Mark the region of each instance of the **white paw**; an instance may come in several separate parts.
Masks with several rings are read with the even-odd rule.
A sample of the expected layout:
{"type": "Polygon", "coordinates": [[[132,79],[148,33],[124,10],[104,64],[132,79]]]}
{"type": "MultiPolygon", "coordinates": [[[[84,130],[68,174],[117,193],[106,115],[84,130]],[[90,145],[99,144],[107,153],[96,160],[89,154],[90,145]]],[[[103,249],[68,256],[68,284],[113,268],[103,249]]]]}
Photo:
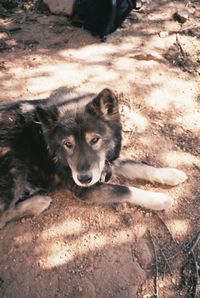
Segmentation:
{"type": "Polygon", "coordinates": [[[152,197],[148,199],[150,200],[149,201],[147,205],[147,208],[154,210],[165,210],[169,208],[173,205],[174,200],[171,196],[161,193],[153,193],[152,197]]]}
{"type": "Polygon", "coordinates": [[[173,205],[174,199],[170,196],[166,194],[157,192],[146,191],[144,190],[132,187],[129,187],[129,188],[131,192],[131,197],[129,201],[130,203],[144,207],[148,209],[157,210],[163,210],[167,209],[173,205]]]}
{"type": "Polygon", "coordinates": [[[21,203],[19,207],[21,213],[25,213],[27,215],[38,215],[48,208],[52,200],[50,197],[46,196],[42,196],[38,195],[39,196],[33,196],[32,198],[28,199],[21,203]]]}
{"type": "Polygon", "coordinates": [[[157,174],[156,172],[157,179],[156,177],[156,181],[162,184],[164,184],[168,185],[173,186],[183,183],[187,178],[187,176],[183,171],[172,168],[161,168],[156,170],[158,170],[157,174]]]}
{"type": "Polygon", "coordinates": [[[48,208],[51,203],[52,199],[50,197],[46,196],[38,196],[38,198],[35,198],[34,201],[34,206],[35,204],[34,209],[35,209],[34,212],[35,212],[34,215],[38,215],[48,208]]]}

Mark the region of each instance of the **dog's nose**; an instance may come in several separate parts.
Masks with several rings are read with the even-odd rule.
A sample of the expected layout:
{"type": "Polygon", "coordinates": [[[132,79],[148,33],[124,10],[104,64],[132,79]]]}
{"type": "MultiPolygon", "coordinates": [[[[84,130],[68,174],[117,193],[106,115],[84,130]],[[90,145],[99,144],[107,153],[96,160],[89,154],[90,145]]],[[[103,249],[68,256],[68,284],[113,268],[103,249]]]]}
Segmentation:
{"type": "Polygon", "coordinates": [[[79,181],[83,184],[89,184],[91,182],[92,178],[92,174],[90,173],[85,173],[83,174],[77,176],[79,177],[77,177],[79,181]]]}

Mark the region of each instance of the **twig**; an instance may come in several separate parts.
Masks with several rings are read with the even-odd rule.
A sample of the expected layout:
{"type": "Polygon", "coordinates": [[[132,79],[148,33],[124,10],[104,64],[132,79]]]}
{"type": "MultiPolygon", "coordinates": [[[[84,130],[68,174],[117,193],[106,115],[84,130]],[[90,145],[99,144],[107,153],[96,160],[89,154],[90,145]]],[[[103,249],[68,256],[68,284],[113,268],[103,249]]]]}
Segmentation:
{"type": "Polygon", "coordinates": [[[150,230],[148,230],[150,235],[150,237],[152,244],[153,248],[154,260],[154,296],[155,298],[159,298],[158,289],[158,280],[157,282],[158,276],[158,260],[157,256],[156,247],[153,237],[150,230]]]}
{"type": "Polygon", "coordinates": [[[168,233],[175,244],[178,245],[179,244],[176,239],[175,240],[171,232],[165,222],[162,218],[157,212],[153,212],[155,215],[156,213],[156,215],[164,226],[168,232],[168,233]]]}
{"type": "Polygon", "coordinates": [[[162,255],[166,265],[167,265],[167,266],[169,270],[171,276],[172,274],[172,272],[171,267],[167,258],[162,248],[159,250],[161,251],[161,255],[162,255]]]}
{"type": "Polygon", "coordinates": [[[192,259],[192,263],[194,266],[194,271],[191,267],[191,262],[190,260],[188,261],[183,265],[181,270],[182,274],[182,280],[185,286],[186,282],[186,277],[184,273],[184,270],[188,268],[193,274],[194,276],[192,279],[192,287],[189,289],[193,291],[190,293],[190,297],[195,298],[197,298],[197,289],[199,282],[199,268],[197,258],[195,254],[195,249],[200,239],[200,232],[198,232],[195,240],[191,247],[185,251],[192,259]]]}
{"type": "Polygon", "coordinates": [[[188,252],[192,256],[194,265],[195,267],[195,274],[196,276],[194,284],[193,293],[193,297],[196,298],[197,296],[197,288],[199,281],[199,268],[197,260],[195,254],[194,249],[195,251],[196,246],[197,246],[200,239],[200,233],[199,231],[196,237],[196,239],[191,247],[188,252]]]}
{"type": "Polygon", "coordinates": [[[194,283],[193,292],[193,298],[196,298],[197,296],[197,288],[199,281],[199,268],[195,254],[193,249],[192,248],[191,253],[193,260],[195,268],[195,272],[196,278],[194,283]]]}
{"type": "Polygon", "coordinates": [[[168,261],[178,256],[182,253],[182,250],[179,251],[173,255],[167,258],[168,261]]]}
{"type": "Polygon", "coordinates": [[[197,170],[198,169],[200,172],[200,166],[196,163],[193,162],[193,164],[197,170]]]}
{"type": "Polygon", "coordinates": [[[196,237],[196,239],[193,244],[189,251],[188,252],[189,254],[193,252],[194,252],[194,250],[196,247],[200,239],[200,231],[199,231],[196,237]]]}
{"type": "Polygon", "coordinates": [[[176,34],[176,43],[183,57],[183,59],[186,55],[181,44],[179,40],[178,34],[176,34]]]}

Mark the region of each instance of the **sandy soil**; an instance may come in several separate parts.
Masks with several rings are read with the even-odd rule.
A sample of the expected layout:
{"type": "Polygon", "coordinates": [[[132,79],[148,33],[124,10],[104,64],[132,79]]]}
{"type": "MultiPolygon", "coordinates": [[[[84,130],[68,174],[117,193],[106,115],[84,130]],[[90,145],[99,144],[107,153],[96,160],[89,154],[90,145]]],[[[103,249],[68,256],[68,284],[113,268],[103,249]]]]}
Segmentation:
{"type": "MultiPolygon", "coordinates": [[[[156,213],[127,205],[104,207],[88,206],[72,197],[68,191],[52,193],[53,201],[52,206],[39,217],[11,223],[0,231],[0,297],[12,298],[30,297],[111,298],[147,298],[154,297],[155,258],[152,239],[156,247],[158,266],[157,290],[161,298],[184,297],[200,297],[199,287],[195,287],[198,269],[194,265],[194,255],[187,253],[200,229],[200,77],[200,5],[198,1],[165,1],[147,2],[140,11],[132,13],[123,26],[108,38],[107,42],[102,43],[83,29],[72,27],[68,19],[62,16],[54,16],[45,11],[36,11],[31,1],[24,1],[22,7],[14,10],[0,19],[0,101],[4,102],[51,97],[65,97],[68,92],[79,94],[97,93],[105,87],[113,88],[119,94],[122,119],[124,127],[123,156],[145,161],[154,165],[176,167],[185,171],[189,177],[186,183],[173,188],[169,188],[137,182],[133,184],[145,189],[167,192],[176,198],[174,206],[169,211],[156,213]],[[189,12],[189,18],[183,25],[173,19],[173,15],[179,8],[186,8],[189,12]]],[[[132,180],[119,182],[133,185],[132,180]]],[[[199,249],[198,243],[195,248],[195,257],[199,249]]],[[[196,265],[200,262],[197,256],[196,265]]]]}

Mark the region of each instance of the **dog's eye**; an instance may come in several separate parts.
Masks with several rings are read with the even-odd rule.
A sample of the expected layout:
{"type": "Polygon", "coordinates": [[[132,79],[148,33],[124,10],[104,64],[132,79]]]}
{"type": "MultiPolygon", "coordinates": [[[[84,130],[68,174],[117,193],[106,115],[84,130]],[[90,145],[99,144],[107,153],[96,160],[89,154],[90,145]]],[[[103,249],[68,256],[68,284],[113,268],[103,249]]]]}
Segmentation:
{"type": "Polygon", "coordinates": [[[91,139],[90,143],[91,145],[95,145],[97,143],[99,143],[97,142],[101,139],[99,137],[95,137],[91,139]]]}
{"type": "Polygon", "coordinates": [[[66,148],[71,149],[72,149],[73,145],[70,141],[65,140],[63,143],[66,148]]]}

